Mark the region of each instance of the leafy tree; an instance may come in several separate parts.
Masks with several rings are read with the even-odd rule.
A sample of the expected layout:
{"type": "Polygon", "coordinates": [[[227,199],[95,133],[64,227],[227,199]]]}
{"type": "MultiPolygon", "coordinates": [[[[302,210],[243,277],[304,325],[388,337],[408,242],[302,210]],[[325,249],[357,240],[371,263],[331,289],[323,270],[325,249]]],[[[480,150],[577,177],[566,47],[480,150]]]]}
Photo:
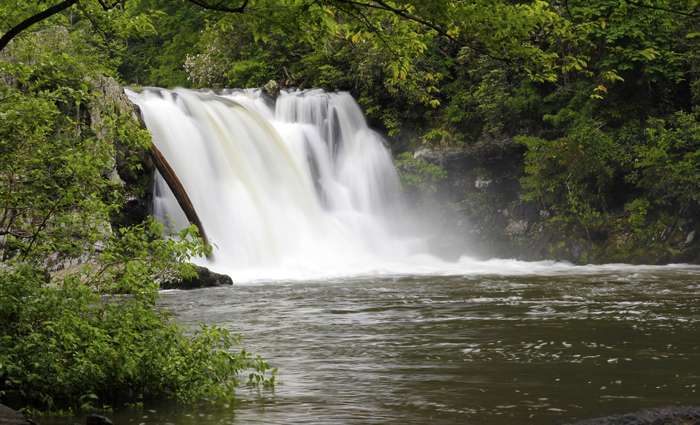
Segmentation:
{"type": "Polygon", "coordinates": [[[635,167],[640,173],[630,175],[630,180],[647,189],[661,202],[670,202],[677,200],[686,205],[700,205],[700,125],[698,121],[700,110],[696,107],[692,113],[677,112],[666,120],[660,119],[649,119],[645,133],[647,142],[637,148],[638,161],[635,162],[635,167]]]}
{"type": "Polygon", "coordinates": [[[162,238],[163,228],[152,221],[127,229],[112,229],[110,218],[122,208],[125,188],[112,174],[118,155],[114,148],[117,143],[136,150],[150,147],[150,133],[141,129],[129,113],[99,94],[97,86],[108,81],[99,71],[110,65],[105,63],[98,43],[82,30],[70,31],[62,27],[53,27],[16,39],[2,53],[0,66],[0,252],[0,402],[19,407],[50,409],[140,400],[150,397],[167,397],[186,402],[198,400],[231,401],[238,374],[250,368],[250,381],[274,384],[274,377],[265,379],[266,362],[243,351],[231,352],[240,339],[221,327],[187,329],[172,322],[168,313],[157,308],[159,280],[193,276],[195,268],[186,260],[209,252],[195,228],[188,227],[176,239],[162,238]],[[49,281],[45,268],[53,257],[81,258],[85,263],[80,271],[49,281]]]}
{"type": "Polygon", "coordinates": [[[193,275],[194,267],[184,262],[193,254],[203,254],[204,250],[195,228],[187,228],[180,234],[181,240],[159,238],[164,228],[153,221],[128,230],[124,229],[109,239],[97,262],[48,286],[40,274],[26,262],[9,262],[0,277],[0,401],[19,407],[31,406],[38,409],[77,408],[156,398],[171,398],[183,402],[209,400],[213,402],[231,402],[239,373],[251,368],[250,382],[272,385],[275,378],[265,379],[264,374],[269,368],[267,363],[243,350],[239,352],[229,351],[240,342],[240,335],[233,335],[225,328],[202,326],[198,329],[187,329],[170,321],[168,313],[155,307],[159,296],[157,278],[193,275]],[[133,295],[104,297],[105,294],[123,293],[133,295]]]}

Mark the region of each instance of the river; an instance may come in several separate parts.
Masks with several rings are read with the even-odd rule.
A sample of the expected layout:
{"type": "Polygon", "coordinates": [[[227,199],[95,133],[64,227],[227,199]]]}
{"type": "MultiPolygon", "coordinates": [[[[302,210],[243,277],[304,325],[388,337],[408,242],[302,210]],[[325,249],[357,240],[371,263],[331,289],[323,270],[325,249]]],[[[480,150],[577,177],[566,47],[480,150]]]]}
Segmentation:
{"type": "Polygon", "coordinates": [[[318,281],[267,281],[191,291],[164,291],[162,303],[182,323],[227,323],[243,335],[243,345],[279,368],[278,379],[284,382],[273,389],[240,387],[236,408],[198,409],[193,407],[153,406],[107,414],[118,424],[258,423],[263,424],[419,424],[442,423],[479,424],[557,424],[640,408],[698,404],[700,377],[700,267],[687,266],[645,267],[619,265],[576,267],[502,261],[490,262],[494,272],[465,275],[404,275],[326,279],[318,281]],[[514,264],[522,269],[522,275],[513,274],[514,264]]]}

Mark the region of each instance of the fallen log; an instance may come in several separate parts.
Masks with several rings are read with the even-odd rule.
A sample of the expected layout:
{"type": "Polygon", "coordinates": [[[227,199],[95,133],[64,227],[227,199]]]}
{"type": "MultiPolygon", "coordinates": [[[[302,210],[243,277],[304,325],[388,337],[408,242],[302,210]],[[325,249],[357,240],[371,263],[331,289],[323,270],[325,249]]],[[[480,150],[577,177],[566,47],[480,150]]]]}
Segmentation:
{"type": "Polygon", "coordinates": [[[156,147],[152,142],[149,152],[157,169],[168,185],[176,198],[180,206],[184,212],[189,222],[197,226],[205,246],[210,245],[203,226],[193,206],[189,197],[177,176],[160,151],[156,147]]]}

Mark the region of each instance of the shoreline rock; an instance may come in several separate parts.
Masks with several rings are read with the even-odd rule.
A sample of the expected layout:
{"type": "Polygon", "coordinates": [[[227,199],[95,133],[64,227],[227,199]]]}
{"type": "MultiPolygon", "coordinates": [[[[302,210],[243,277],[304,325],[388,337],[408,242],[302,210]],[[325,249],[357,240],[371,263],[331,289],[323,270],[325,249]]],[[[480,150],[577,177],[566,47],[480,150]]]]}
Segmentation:
{"type": "Polygon", "coordinates": [[[30,422],[25,419],[21,413],[1,404],[0,405],[0,424],[5,425],[30,425],[30,422]]]}
{"type": "Polygon", "coordinates": [[[603,416],[595,418],[563,424],[564,425],[673,425],[700,425],[700,406],[677,406],[672,407],[644,409],[603,416]]]}
{"type": "Polygon", "coordinates": [[[232,285],[233,281],[231,277],[223,274],[216,273],[204,267],[199,266],[197,270],[198,278],[165,281],[160,284],[161,289],[176,289],[187,290],[211,287],[217,287],[225,285],[232,285]]]}

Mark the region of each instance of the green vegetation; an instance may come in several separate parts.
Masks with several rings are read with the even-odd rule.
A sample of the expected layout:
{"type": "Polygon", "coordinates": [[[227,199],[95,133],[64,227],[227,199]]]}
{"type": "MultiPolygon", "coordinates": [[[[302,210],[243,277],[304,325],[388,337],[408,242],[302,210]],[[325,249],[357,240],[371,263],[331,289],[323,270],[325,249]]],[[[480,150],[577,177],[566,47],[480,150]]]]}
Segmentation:
{"type": "MultiPolygon", "coordinates": [[[[172,397],[184,401],[230,398],[236,373],[252,368],[254,381],[265,381],[266,362],[229,349],[239,341],[221,328],[205,328],[195,335],[175,324],[157,306],[157,279],[164,273],[190,275],[186,259],[205,252],[192,228],[178,241],[160,239],[160,230],[150,222],[127,230],[118,226],[126,190],[112,172],[120,162],[144,190],[146,180],[135,153],[148,148],[150,139],[123,107],[104,97],[102,90],[109,76],[124,84],[193,87],[255,87],[274,79],[286,86],[350,91],[364,107],[373,125],[383,128],[397,157],[405,187],[432,194],[446,179],[445,169],[414,160],[409,151],[424,143],[445,148],[514,138],[525,150],[522,186],[523,197],[545,213],[547,225],[564,229],[587,243],[620,236],[603,247],[612,259],[621,250],[659,243],[655,236],[682,221],[677,211],[699,211],[700,194],[700,44],[698,0],[480,1],[286,0],[209,1],[131,0],[108,2],[100,0],[0,1],[0,296],[0,400],[47,409],[152,397],[172,397]],[[91,266],[48,285],[42,271],[51,261],[81,257],[91,266]]],[[[499,213],[506,200],[489,195],[467,195],[463,207],[473,212],[499,213]]]]}
{"type": "Polygon", "coordinates": [[[127,188],[113,175],[119,161],[123,169],[138,174],[141,166],[133,152],[150,147],[150,136],[117,101],[104,95],[116,62],[102,51],[102,41],[80,26],[71,30],[54,25],[14,40],[1,54],[0,73],[0,265],[0,403],[42,410],[110,405],[166,397],[185,402],[231,402],[239,374],[249,372],[249,382],[274,385],[274,375],[266,377],[268,363],[243,351],[232,351],[241,338],[220,327],[185,328],[173,322],[167,312],[157,308],[159,281],[195,275],[195,268],[187,260],[210,252],[194,228],[187,228],[174,238],[163,238],[163,227],[151,221],[129,228],[116,228],[127,188]],[[47,268],[53,262],[67,261],[80,258],[84,265],[71,274],[49,280],[47,268]]]}
{"type": "Polygon", "coordinates": [[[240,342],[240,335],[232,335],[224,328],[202,326],[198,329],[187,329],[171,322],[167,313],[155,307],[159,298],[157,278],[161,279],[173,276],[192,276],[193,266],[185,262],[193,253],[200,254],[204,251],[195,228],[186,228],[177,240],[160,238],[163,228],[152,222],[129,229],[124,229],[112,237],[96,262],[82,267],[81,271],[47,285],[42,274],[25,262],[11,263],[0,277],[0,371],[0,397],[4,402],[17,406],[30,406],[41,409],[86,408],[99,402],[99,406],[167,397],[183,402],[210,401],[229,402],[233,399],[237,376],[242,371],[251,369],[250,382],[272,385],[275,378],[266,379],[263,374],[270,368],[265,361],[244,351],[229,351],[240,342]]]}

